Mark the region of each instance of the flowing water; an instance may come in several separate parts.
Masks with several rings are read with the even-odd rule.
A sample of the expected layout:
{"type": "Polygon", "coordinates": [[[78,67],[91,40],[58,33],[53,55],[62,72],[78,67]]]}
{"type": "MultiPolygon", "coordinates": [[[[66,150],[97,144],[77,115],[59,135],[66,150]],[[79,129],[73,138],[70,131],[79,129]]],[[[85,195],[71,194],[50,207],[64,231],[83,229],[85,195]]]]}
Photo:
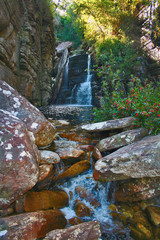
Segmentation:
{"type": "Polygon", "coordinates": [[[92,56],[88,55],[88,61],[87,74],[86,81],[80,84],[80,85],[77,90],[76,99],[76,104],[83,105],[92,105],[92,96],[91,83],[92,75],[90,71],[91,67],[91,57],[92,56]]]}

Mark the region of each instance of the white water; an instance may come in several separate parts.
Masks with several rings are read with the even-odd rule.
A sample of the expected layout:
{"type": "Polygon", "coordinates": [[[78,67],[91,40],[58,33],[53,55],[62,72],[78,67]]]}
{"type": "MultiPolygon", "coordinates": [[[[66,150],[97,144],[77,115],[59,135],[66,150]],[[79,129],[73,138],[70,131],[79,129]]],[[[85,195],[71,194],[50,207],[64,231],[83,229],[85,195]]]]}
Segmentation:
{"type": "Polygon", "coordinates": [[[88,61],[87,74],[86,81],[80,84],[80,85],[77,90],[76,99],[76,103],[82,105],[92,105],[92,93],[91,84],[92,74],[90,73],[91,65],[91,57],[92,56],[88,55],[88,61]]]}
{"type": "Polygon", "coordinates": [[[83,187],[88,190],[91,191],[94,196],[101,204],[101,206],[96,208],[92,205],[91,205],[89,201],[82,199],[81,200],[86,206],[93,210],[93,216],[90,217],[80,218],[85,221],[98,220],[103,224],[106,223],[110,225],[111,226],[113,226],[112,219],[109,213],[108,207],[110,204],[107,200],[108,191],[109,187],[109,183],[103,184],[98,182],[98,183],[93,179],[93,175],[92,171],[74,178],[67,182],[63,185],[63,188],[67,193],[69,197],[71,191],[73,193],[73,197],[69,200],[69,206],[62,209],[61,210],[65,215],[66,219],[70,219],[74,217],[76,217],[76,213],[74,211],[74,206],[75,200],[80,199],[80,197],[76,194],[75,189],[78,185],[78,187],[83,187]]]}

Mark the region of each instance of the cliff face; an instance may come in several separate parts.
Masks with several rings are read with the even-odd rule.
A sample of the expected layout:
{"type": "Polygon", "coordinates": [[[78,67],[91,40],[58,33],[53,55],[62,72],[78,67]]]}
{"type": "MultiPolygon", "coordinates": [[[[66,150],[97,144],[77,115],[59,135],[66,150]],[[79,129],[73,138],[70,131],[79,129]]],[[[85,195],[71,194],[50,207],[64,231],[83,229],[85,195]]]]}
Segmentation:
{"type": "Polygon", "coordinates": [[[19,91],[24,96],[36,106],[46,105],[51,97],[53,80],[51,75],[53,67],[53,61],[55,50],[55,41],[52,14],[45,0],[37,1],[39,0],[0,0],[0,75],[0,79],[8,83],[19,91]]]}

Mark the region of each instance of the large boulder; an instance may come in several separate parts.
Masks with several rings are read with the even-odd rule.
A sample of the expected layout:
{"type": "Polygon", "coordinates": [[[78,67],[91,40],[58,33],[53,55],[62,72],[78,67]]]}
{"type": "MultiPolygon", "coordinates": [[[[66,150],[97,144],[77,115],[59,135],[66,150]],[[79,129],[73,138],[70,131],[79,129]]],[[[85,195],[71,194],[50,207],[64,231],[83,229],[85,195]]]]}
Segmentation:
{"type": "Polygon", "coordinates": [[[86,240],[97,240],[100,238],[101,234],[100,227],[100,223],[97,221],[93,221],[91,222],[81,223],[81,224],[74,226],[72,226],[66,229],[62,230],[55,230],[51,232],[46,235],[45,240],[64,240],[68,239],[73,240],[77,240],[81,239],[86,240]]]}
{"type": "Polygon", "coordinates": [[[37,146],[45,146],[51,143],[55,137],[56,135],[56,130],[54,126],[47,120],[41,112],[22,96],[15,90],[6,83],[7,82],[0,81],[0,108],[9,112],[14,116],[18,118],[23,121],[26,125],[28,130],[29,131],[33,133],[35,138],[35,142],[37,146]]]}
{"type": "Polygon", "coordinates": [[[146,137],[142,140],[136,142],[124,147],[109,155],[97,161],[95,165],[94,174],[94,178],[97,180],[108,181],[112,181],[128,179],[132,178],[155,177],[160,177],[160,161],[159,163],[160,155],[160,135],[152,136],[146,137]]]}
{"type": "Polygon", "coordinates": [[[132,117],[128,117],[126,118],[117,119],[113,120],[110,120],[102,122],[89,124],[85,125],[83,125],[79,128],[82,130],[84,130],[88,132],[97,132],[110,130],[114,131],[113,130],[121,129],[129,127],[133,124],[134,119],[132,117]]]}
{"type": "Polygon", "coordinates": [[[129,130],[112,136],[101,140],[96,146],[99,150],[101,152],[107,151],[119,148],[126,145],[130,144],[141,139],[145,136],[147,135],[147,130],[142,128],[139,129],[129,130]]]}
{"type": "Polygon", "coordinates": [[[28,240],[32,240],[41,238],[45,237],[47,233],[55,229],[61,229],[65,227],[67,223],[63,213],[57,209],[53,209],[55,210],[39,211],[40,212],[25,213],[8,217],[2,218],[0,220],[0,224],[4,230],[3,233],[3,237],[1,234],[1,240],[9,240],[13,239],[20,240],[24,239],[28,240]]]}
{"type": "Polygon", "coordinates": [[[36,146],[33,142],[26,128],[26,125],[20,120],[12,115],[8,112],[0,109],[0,209],[8,206],[17,198],[33,187],[38,181],[39,173],[38,163],[39,155],[38,150],[36,146]]]}

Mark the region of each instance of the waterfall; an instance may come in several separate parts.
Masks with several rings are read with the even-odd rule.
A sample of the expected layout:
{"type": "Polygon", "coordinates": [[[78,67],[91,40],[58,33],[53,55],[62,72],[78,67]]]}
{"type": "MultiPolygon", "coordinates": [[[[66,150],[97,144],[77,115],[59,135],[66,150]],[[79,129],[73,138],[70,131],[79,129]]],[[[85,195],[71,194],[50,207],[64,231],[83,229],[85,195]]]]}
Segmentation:
{"type": "Polygon", "coordinates": [[[80,84],[80,85],[77,90],[76,99],[76,104],[83,105],[92,105],[92,95],[91,84],[92,74],[90,73],[91,63],[91,57],[92,56],[88,55],[88,61],[87,74],[86,81],[80,84]]]}
{"type": "Polygon", "coordinates": [[[65,67],[64,74],[64,88],[67,89],[68,87],[68,78],[69,64],[69,57],[68,59],[65,67]]]}

